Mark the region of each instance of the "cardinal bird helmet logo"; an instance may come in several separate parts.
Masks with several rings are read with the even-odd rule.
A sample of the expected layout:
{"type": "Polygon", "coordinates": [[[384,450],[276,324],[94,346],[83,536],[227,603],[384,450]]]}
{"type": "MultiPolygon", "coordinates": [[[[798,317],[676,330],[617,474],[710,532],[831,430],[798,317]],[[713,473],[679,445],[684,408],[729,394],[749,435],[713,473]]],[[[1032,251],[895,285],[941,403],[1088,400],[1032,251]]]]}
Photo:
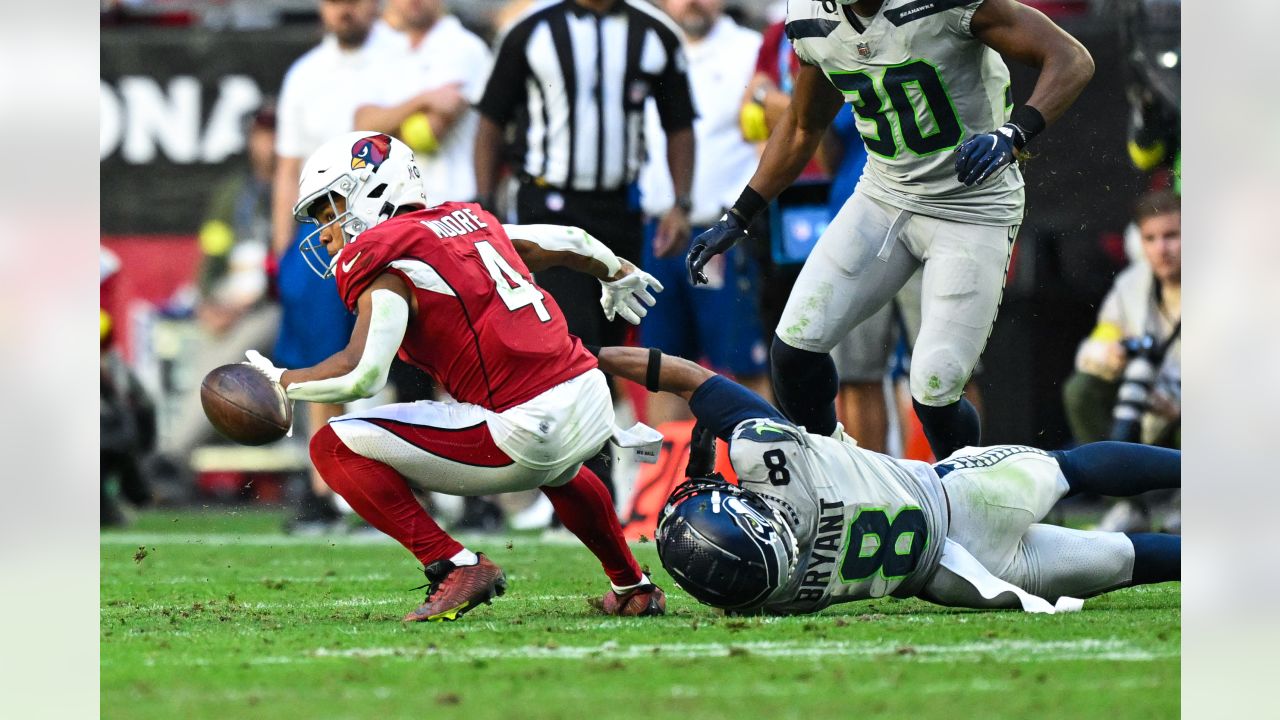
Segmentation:
{"type": "Polygon", "coordinates": [[[379,134],[358,140],[351,148],[351,169],[355,170],[370,166],[374,172],[386,160],[390,152],[391,144],[391,138],[385,134],[379,134]]]}

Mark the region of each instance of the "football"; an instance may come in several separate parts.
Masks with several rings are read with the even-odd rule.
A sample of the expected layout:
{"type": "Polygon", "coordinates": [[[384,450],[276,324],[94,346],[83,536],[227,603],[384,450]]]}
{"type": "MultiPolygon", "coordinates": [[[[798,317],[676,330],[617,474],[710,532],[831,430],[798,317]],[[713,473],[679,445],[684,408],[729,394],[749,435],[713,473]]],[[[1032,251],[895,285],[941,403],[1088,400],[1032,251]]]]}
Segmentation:
{"type": "Polygon", "coordinates": [[[279,384],[273,382],[257,370],[247,364],[237,363],[217,367],[206,375],[201,386],[201,400],[204,411],[210,422],[222,435],[238,443],[246,445],[263,445],[279,439],[287,433],[292,423],[292,407],[279,384]]]}

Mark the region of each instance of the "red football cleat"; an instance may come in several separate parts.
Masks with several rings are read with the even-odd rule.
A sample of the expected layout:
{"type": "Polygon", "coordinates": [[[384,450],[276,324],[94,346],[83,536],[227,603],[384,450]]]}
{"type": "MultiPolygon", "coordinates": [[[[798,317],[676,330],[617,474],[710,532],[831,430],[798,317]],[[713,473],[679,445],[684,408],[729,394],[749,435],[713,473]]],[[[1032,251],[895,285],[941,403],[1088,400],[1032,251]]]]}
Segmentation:
{"type": "Polygon", "coordinates": [[[650,582],[619,594],[611,589],[599,600],[591,604],[607,615],[630,617],[635,616],[656,616],[665,614],[665,591],[650,582]]]}
{"type": "Polygon", "coordinates": [[[449,560],[439,560],[428,565],[424,570],[428,580],[426,597],[423,605],[403,618],[404,622],[437,621],[453,621],[481,604],[490,604],[493,598],[505,594],[506,580],[502,570],[481,553],[477,564],[469,566],[457,566],[449,560]]]}

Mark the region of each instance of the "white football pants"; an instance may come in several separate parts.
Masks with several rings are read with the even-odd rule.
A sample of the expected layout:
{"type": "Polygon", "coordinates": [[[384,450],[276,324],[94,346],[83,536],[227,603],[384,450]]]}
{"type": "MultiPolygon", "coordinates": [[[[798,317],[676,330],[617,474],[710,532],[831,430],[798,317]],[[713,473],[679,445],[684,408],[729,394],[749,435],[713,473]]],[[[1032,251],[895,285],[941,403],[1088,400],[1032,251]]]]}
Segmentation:
{"type": "MultiPolygon", "coordinates": [[[[950,510],[948,538],[960,544],[995,576],[1053,604],[1060,597],[1087,598],[1130,584],[1135,553],[1131,541],[1122,533],[1077,530],[1039,523],[1070,488],[1055,459],[1042,451],[1022,446],[1003,445],[979,448],[965,447],[938,464],[955,467],[942,478],[950,510]]],[[[1018,607],[1018,598],[1008,592],[987,600],[970,583],[941,566],[919,596],[944,605],[977,608],[1018,607]]]]}
{"type": "Polygon", "coordinates": [[[820,238],[800,272],[776,330],[779,338],[791,347],[821,353],[830,352],[850,331],[892,300],[915,271],[923,264],[921,309],[922,319],[912,358],[910,384],[912,397],[926,406],[944,406],[958,401],[991,332],[999,305],[1017,226],[986,226],[941,219],[913,213],[875,200],[859,190],[852,195],[820,238]]]}

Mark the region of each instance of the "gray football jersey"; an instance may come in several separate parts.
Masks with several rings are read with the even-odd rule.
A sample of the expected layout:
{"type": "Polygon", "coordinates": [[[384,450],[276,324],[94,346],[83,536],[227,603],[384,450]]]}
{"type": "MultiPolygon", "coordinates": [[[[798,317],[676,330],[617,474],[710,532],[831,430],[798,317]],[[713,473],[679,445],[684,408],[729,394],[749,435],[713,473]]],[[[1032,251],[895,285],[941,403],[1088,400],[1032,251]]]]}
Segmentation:
{"type": "Polygon", "coordinates": [[[830,0],[788,0],[786,30],[798,57],[819,67],[850,105],[869,154],[859,190],[891,205],[926,215],[984,225],[1020,225],[1024,207],[1023,177],[1016,163],[980,185],[966,186],[956,178],[953,149],[970,136],[995,130],[1007,121],[1012,107],[1009,72],[1000,55],[977,40],[970,32],[970,20],[983,0],[887,0],[868,23],[857,18],[849,7],[830,0]]]}
{"type": "Polygon", "coordinates": [[[798,560],[784,587],[764,606],[767,611],[782,614],[812,613],[831,604],[893,595],[903,598],[917,593],[939,563],[947,529],[946,503],[939,478],[928,463],[900,460],[859,448],[854,442],[810,434],[784,423],[759,418],[743,422],[735,430],[730,443],[730,459],[743,487],[756,491],[789,518],[798,546],[798,560]]]}

